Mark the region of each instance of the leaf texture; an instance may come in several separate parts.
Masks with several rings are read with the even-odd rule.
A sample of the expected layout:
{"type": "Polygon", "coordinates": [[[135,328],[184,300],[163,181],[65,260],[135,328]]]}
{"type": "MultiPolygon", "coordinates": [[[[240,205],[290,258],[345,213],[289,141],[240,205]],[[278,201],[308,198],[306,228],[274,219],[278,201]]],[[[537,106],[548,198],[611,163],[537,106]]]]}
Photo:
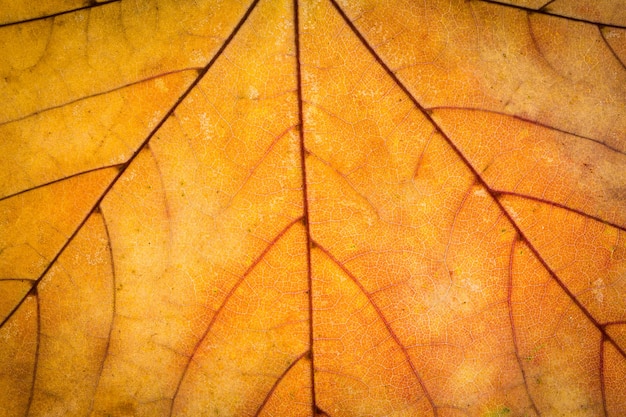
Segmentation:
{"type": "Polygon", "coordinates": [[[0,416],[597,416],[620,416],[626,407],[626,26],[623,1],[401,1],[331,0],[175,1],[113,2],[48,1],[35,5],[11,1],[0,7],[0,229],[0,416]]]}

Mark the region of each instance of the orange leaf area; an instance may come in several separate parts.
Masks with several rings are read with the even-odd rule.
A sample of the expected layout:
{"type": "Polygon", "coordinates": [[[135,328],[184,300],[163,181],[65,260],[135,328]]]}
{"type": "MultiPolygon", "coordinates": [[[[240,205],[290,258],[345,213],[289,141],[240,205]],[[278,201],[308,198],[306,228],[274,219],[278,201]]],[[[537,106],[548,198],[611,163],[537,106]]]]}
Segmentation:
{"type": "Polygon", "coordinates": [[[175,2],[168,0],[140,3],[114,0],[101,2],[48,1],[33,7],[13,1],[0,8],[0,150],[0,416],[427,416],[442,417],[621,416],[626,408],[626,20],[621,1],[452,1],[280,0],[175,2]]]}

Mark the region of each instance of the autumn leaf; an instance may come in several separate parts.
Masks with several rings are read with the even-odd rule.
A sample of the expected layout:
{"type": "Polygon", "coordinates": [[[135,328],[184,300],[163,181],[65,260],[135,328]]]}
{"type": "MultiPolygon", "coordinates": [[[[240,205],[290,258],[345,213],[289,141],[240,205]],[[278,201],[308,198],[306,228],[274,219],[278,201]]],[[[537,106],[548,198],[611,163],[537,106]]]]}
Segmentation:
{"type": "Polygon", "coordinates": [[[626,6],[620,1],[429,1],[305,0],[49,2],[4,2],[0,10],[0,255],[0,416],[608,416],[621,416],[626,408],[626,6]]]}

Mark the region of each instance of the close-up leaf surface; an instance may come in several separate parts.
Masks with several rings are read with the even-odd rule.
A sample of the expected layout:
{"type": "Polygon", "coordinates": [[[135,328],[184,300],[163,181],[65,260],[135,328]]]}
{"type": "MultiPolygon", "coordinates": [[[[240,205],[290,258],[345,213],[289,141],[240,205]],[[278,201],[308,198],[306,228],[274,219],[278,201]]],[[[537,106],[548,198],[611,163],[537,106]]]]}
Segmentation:
{"type": "Polygon", "coordinates": [[[0,416],[394,416],[479,417],[534,416],[620,417],[626,410],[626,5],[623,1],[413,0],[95,1],[56,0],[41,3],[0,1],[0,245],[0,416]]]}

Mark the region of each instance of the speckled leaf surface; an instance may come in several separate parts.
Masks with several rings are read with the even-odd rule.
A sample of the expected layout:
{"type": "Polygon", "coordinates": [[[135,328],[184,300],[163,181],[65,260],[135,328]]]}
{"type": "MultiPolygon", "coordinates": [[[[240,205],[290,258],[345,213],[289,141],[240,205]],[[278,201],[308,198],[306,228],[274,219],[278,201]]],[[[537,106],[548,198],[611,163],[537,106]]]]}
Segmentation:
{"type": "Polygon", "coordinates": [[[309,0],[92,2],[59,1],[0,3],[0,394],[0,416],[482,416],[621,416],[626,407],[626,4],[621,1],[408,1],[309,0]]]}

